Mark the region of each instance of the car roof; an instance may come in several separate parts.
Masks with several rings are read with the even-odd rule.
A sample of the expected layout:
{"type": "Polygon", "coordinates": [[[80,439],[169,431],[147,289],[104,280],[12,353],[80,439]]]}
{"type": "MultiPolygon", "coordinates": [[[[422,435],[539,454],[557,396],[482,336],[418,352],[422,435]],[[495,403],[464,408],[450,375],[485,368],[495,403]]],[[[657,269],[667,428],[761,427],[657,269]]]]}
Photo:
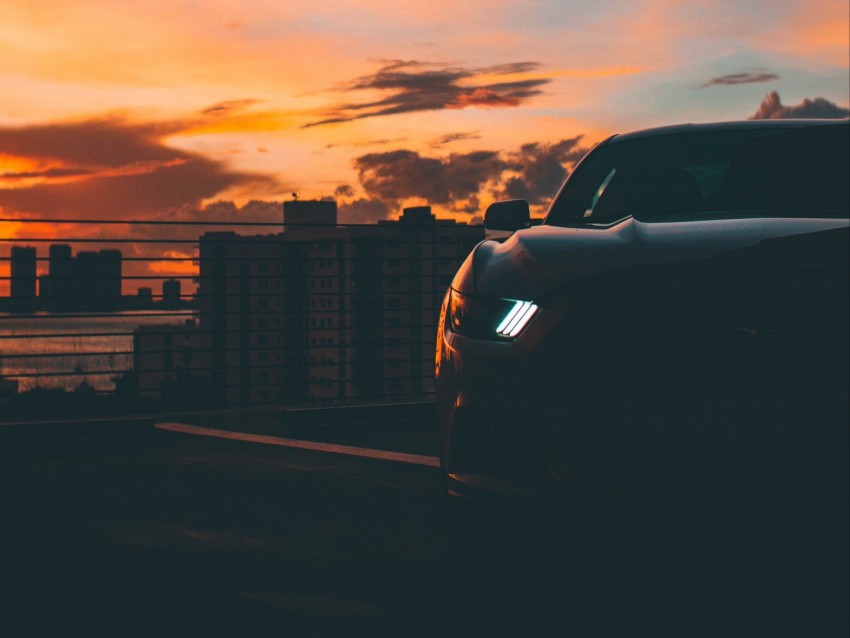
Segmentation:
{"type": "Polygon", "coordinates": [[[785,130],[827,125],[846,125],[850,123],[850,119],[775,119],[771,120],[750,120],[708,123],[690,123],[652,128],[616,135],[608,141],[613,143],[635,139],[657,136],[709,132],[755,129],[756,130],[785,130]]]}

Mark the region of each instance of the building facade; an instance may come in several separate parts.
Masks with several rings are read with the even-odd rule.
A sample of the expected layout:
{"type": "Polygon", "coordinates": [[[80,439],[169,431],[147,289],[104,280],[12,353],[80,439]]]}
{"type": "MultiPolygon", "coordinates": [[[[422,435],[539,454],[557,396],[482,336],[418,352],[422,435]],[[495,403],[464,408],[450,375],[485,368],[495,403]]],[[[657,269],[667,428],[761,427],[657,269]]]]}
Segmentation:
{"type": "Polygon", "coordinates": [[[81,251],[74,257],[70,246],[65,244],[52,244],[49,249],[49,257],[48,274],[39,277],[39,292],[40,306],[48,310],[62,311],[71,310],[89,310],[112,311],[122,309],[122,253],[117,250],[81,251]]]}
{"type": "Polygon", "coordinates": [[[484,228],[435,218],[428,206],[406,209],[400,219],[367,225],[336,226],[336,203],[299,201],[284,203],[284,232],[267,235],[241,235],[230,232],[208,233],[199,238],[199,256],[197,344],[208,353],[210,398],[220,406],[271,403],[327,403],[348,401],[413,400],[429,397],[433,391],[433,348],[441,300],[461,262],[484,236],[484,228]]]}
{"type": "Polygon", "coordinates": [[[34,302],[36,295],[36,285],[37,259],[36,248],[28,246],[13,246],[11,250],[10,295],[13,303],[25,305],[34,302]]]}

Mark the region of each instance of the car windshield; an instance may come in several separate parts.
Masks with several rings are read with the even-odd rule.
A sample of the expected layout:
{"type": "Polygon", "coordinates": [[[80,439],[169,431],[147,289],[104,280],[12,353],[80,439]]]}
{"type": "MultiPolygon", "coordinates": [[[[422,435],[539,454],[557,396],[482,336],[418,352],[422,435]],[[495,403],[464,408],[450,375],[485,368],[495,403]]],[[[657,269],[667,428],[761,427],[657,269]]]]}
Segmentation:
{"type": "Polygon", "coordinates": [[[690,220],[710,216],[849,217],[848,177],[850,166],[849,125],[842,123],[783,129],[747,129],[667,134],[612,141],[596,148],[579,165],[564,186],[550,209],[545,224],[564,226],[608,226],[631,216],[647,221],[690,220]]]}

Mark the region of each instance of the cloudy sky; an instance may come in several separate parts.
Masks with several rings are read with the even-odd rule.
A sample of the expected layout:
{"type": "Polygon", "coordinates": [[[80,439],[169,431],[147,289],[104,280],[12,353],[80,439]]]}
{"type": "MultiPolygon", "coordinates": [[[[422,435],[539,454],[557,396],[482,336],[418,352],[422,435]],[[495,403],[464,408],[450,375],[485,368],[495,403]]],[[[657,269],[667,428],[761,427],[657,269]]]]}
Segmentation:
{"type": "Polygon", "coordinates": [[[846,116],[850,92],[848,66],[850,24],[846,0],[699,0],[597,0],[459,1],[291,0],[0,0],[0,237],[93,232],[70,225],[35,226],[1,219],[182,219],[189,216],[267,220],[279,218],[279,203],[295,192],[303,199],[336,197],[343,220],[363,222],[397,214],[404,205],[432,204],[438,214],[472,220],[498,197],[527,197],[540,213],[571,166],[592,144],[611,133],[667,123],[808,115],[846,116]]]}

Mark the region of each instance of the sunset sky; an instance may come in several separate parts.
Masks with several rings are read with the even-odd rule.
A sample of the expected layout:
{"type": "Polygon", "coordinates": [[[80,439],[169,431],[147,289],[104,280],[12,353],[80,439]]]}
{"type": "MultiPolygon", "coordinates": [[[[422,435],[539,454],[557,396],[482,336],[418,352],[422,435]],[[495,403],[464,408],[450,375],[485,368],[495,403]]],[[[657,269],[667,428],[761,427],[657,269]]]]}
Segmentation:
{"type": "Polygon", "coordinates": [[[0,0],[0,237],[94,233],[92,228],[3,222],[2,218],[215,219],[279,219],[279,203],[295,192],[303,199],[336,197],[342,221],[361,222],[394,215],[405,205],[431,204],[439,214],[474,220],[494,198],[526,196],[540,213],[574,161],[595,142],[612,133],[668,123],[742,119],[753,116],[846,115],[850,91],[850,25],[846,0],[563,1],[557,0],[450,2],[427,0],[398,3],[370,0],[138,0],[0,0]]]}

